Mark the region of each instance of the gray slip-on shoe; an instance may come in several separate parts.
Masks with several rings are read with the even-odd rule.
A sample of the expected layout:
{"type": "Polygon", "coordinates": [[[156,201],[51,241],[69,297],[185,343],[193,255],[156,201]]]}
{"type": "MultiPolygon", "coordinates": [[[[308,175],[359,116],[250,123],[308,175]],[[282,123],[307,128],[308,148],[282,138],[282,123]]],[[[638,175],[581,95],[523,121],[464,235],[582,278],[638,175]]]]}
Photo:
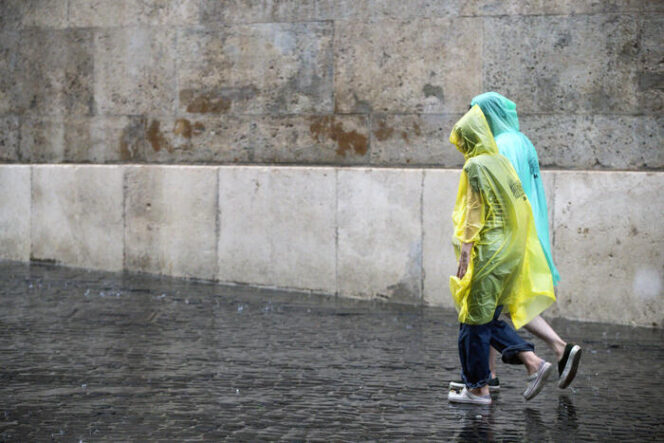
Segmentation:
{"type": "Polygon", "coordinates": [[[524,390],[523,395],[526,400],[530,400],[536,396],[542,389],[551,372],[552,372],[553,367],[550,362],[543,361],[539,368],[537,372],[533,374],[528,377],[528,384],[525,391],[524,390]]]}

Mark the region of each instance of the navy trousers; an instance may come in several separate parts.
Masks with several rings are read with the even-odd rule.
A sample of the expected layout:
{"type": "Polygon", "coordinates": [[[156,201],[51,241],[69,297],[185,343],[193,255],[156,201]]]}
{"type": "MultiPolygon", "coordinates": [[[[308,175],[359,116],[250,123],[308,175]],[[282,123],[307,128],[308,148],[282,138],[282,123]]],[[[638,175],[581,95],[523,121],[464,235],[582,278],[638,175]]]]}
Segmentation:
{"type": "Polygon", "coordinates": [[[501,354],[503,362],[510,364],[523,364],[518,357],[518,353],[526,351],[534,351],[534,345],[522,339],[513,328],[503,321],[498,319],[502,310],[502,305],[495,310],[493,319],[488,323],[481,325],[460,324],[458,343],[459,354],[462,368],[462,379],[468,388],[478,388],[488,383],[491,376],[489,365],[489,350],[491,345],[501,354]]]}

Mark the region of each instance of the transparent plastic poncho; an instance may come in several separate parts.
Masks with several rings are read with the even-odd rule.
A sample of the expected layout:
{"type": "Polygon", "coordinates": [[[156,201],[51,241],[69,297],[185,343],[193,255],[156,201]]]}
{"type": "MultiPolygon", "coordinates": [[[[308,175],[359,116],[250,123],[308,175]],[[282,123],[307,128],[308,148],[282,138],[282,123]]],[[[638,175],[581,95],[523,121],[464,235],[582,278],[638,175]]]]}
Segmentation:
{"type": "Polygon", "coordinates": [[[450,276],[450,287],[458,313],[459,322],[469,324],[485,324],[492,320],[496,307],[502,305],[511,316],[514,326],[518,329],[550,306],[555,300],[552,280],[548,265],[537,236],[531,208],[514,168],[504,156],[500,155],[486,120],[479,106],[474,106],[455,124],[449,140],[464,154],[466,160],[461,174],[453,218],[456,244],[474,242],[467,272],[461,280],[454,276],[450,276]]]}
{"type": "Polygon", "coordinates": [[[546,257],[555,286],[560,281],[560,275],[553,261],[549,233],[549,227],[546,197],[540,172],[538,156],[533,144],[524,134],[519,131],[519,124],[515,103],[495,92],[488,92],[477,96],[472,100],[471,105],[479,105],[487,121],[495,139],[499,152],[509,160],[515,169],[521,181],[523,188],[532,208],[538,237],[546,257]]]}

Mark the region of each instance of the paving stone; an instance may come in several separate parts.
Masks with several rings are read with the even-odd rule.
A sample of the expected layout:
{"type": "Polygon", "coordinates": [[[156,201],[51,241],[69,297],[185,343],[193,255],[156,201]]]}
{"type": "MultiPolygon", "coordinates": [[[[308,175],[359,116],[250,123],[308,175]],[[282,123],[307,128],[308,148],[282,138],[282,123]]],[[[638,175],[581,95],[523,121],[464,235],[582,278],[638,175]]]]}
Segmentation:
{"type": "Polygon", "coordinates": [[[481,0],[472,0],[461,3],[460,15],[485,16],[526,15],[565,15],[611,13],[636,13],[641,12],[645,2],[641,0],[612,0],[599,2],[591,0],[561,0],[553,2],[538,0],[510,0],[498,2],[489,2],[481,0]]]}
{"type": "Polygon", "coordinates": [[[178,66],[179,110],[195,114],[221,114],[228,113],[269,114],[315,113],[332,111],[332,41],[333,29],[329,22],[282,24],[276,23],[224,26],[219,29],[187,29],[180,32],[178,39],[178,66]]]}
{"type": "Polygon", "coordinates": [[[472,18],[451,19],[422,19],[407,21],[386,21],[375,23],[335,22],[335,111],[345,113],[351,112],[402,113],[461,113],[466,110],[470,99],[481,89],[481,66],[482,34],[477,32],[482,22],[472,18]]]}

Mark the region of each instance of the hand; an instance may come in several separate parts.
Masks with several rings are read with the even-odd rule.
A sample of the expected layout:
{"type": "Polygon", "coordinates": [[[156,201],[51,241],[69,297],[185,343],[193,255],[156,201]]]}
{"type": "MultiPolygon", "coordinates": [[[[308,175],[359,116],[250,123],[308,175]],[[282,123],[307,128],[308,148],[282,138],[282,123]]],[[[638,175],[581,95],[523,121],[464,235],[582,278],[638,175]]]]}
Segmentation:
{"type": "Polygon", "coordinates": [[[468,252],[462,251],[460,255],[458,268],[456,276],[457,278],[462,279],[466,273],[468,268],[469,262],[469,256],[470,254],[468,252]]]}
{"type": "Polygon", "coordinates": [[[458,268],[456,276],[457,278],[462,279],[465,275],[467,271],[470,259],[470,255],[473,247],[473,243],[463,243],[461,248],[458,268]]]}

